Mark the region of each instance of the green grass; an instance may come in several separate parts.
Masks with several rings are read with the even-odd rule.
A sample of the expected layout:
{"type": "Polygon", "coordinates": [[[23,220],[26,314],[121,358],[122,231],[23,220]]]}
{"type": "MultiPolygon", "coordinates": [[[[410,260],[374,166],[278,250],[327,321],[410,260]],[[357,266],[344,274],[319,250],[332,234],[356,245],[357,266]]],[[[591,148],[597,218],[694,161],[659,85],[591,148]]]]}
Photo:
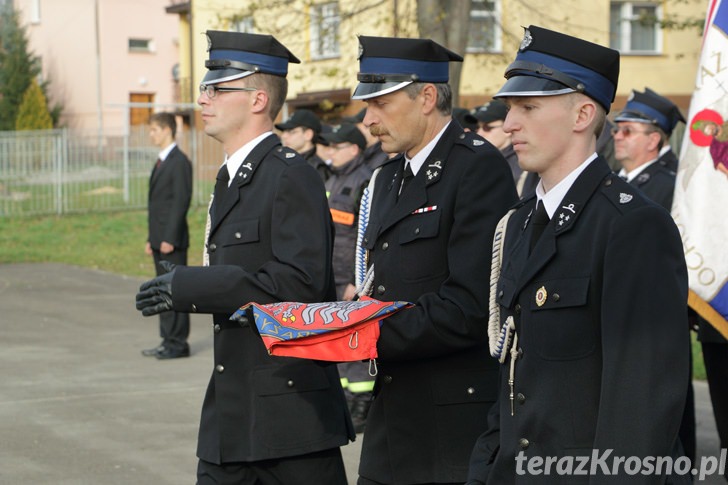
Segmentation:
{"type": "MultiPolygon", "coordinates": [[[[18,217],[0,218],[0,263],[43,262],[54,262],[93,268],[124,275],[146,277],[154,275],[152,259],[144,253],[147,231],[147,211],[125,211],[121,212],[100,212],[59,216],[18,217]]],[[[206,213],[206,208],[200,207],[189,210],[188,218],[191,245],[188,251],[189,265],[200,265],[206,213]]]]}
{"type": "MultiPolygon", "coordinates": [[[[126,211],[120,212],[77,214],[58,216],[0,218],[0,263],[53,262],[87,267],[130,276],[149,277],[154,275],[152,259],[143,252],[147,234],[147,211],[126,211]]],[[[190,209],[188,216],[191,246],[188,251],[189,265],[200,265],[206,215],[206,206],[190,209]]],[[[692,345],[694,369],[693,375],[696,379],[705,380],[705,371],[701,347],[693,332],[692,345]]]]}

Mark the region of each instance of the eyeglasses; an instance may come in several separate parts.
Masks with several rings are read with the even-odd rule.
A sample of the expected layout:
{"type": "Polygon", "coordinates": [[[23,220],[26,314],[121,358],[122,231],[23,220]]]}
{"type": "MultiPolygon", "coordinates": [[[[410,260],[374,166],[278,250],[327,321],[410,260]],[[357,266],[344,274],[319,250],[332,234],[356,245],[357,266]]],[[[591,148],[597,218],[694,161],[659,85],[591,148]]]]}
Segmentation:
{"type": "Polygon", "coordinates": [[[247,87],[236,88],[232,87],[220,87],[215,85],[211,85],[199,84],[199,90],[200,94],[206,94],[208,98],[213,99],[216,97],[218,92],[225,92],[248,91],[257,91],[257,88],[247,87]]]}
{"type": "Polygon", "coordinates": [[[643,130],[637,130],[628,126],[622,126],[616,127],[611,129],[611,135],[616,136],[620,131],[625,138],[629,138],[633,134],[648,134],[653,133],[653,131],[643,130]]]}
{"type": "Polygon", "coordinates": [[[504,125],[503,124],[502,122],[501,124],[493,126],[485,125],[487,124],[482,124],[480,128],[482,131],[487,133],[495,129],[500,128],[504,125]]]}

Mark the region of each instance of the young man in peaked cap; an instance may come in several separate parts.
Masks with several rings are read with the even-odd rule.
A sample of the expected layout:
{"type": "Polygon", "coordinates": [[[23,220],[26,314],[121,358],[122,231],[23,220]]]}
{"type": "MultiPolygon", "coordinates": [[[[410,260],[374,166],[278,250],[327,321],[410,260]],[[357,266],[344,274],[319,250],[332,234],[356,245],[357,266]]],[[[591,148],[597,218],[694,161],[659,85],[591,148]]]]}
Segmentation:
{"type": "Polygon", "coordinates": [[[449,62],[462,62],[462,57],[430,40],[371,37],[360,36],[359,82],[352,97],[368,103],[363,123],[379,139],[385,152],[398,154],[384,163],[376,176],[370,205],[362,208],[361,224],[366,227],[361,248],[368,254],[371,296],[381,300],[403,300],[415,303],[383,323],[378,344],[378,370],[363,442],[358,481],[359,485],[461,483],[466,479],[469,452],[478,435],[486,429],[486,415],[494,400],[497,386],[497,366],[487,353],[486,325],[488,312],[489,248],[497,221],[517,198],[508,166],[499,151],[473,133],[466,133],[451,117],[451,88],[448,83],[449,62]]]}
{"type": "Polygon", "coordinates": [[[515,61],[506,70],[507,81],[496,95],[510,105],[503,129],[510,133],[522,169],[537,172],[541,178],[534,195],[520,201],[495,239],[494,248],[502,247],[502,260],[496,267],[494,311],[490,321],[491,353],[502,362],[499,401],[489,415],[490,428],[479,440],[472,457],[468,484],[632,483],[623,462],[637,460],[641,467],[635,483],[664,483],[666,470],[650,470],[649,457],[680,457],[677,437],[688,383],[687,276],[680,236],[670,214],[613,173],[604,159],[596,155],[596,141],[614,97],[619,73],[619,52],[535,25],[527,28],[515,61]]]}
{"type": "Polygon", "coordinates": [[[246,302],[267,303],[286,301],[315,302],[335,299],[331,261],[332,245],[332,225],[323,184],[315,170],[296,152],[282,146],[272,127],[286,96],[288,63],[299,60],[273,37],[255,34],[207,31],[210,57],[198,100],[206,133],[220,142],[226,155],[216,181],[206,240],[208,267],[172,267],[170,272],[142,285],[137,296],[137,306],[145,316],[168,310],[213,314],[214,367],[203,405],[198,442],[198,484],[346,484],[346,477],[339,448],[355,437],[335,364],[269,356],[257,333],[251,315],[234,322],[228,318],[246,302]]]}

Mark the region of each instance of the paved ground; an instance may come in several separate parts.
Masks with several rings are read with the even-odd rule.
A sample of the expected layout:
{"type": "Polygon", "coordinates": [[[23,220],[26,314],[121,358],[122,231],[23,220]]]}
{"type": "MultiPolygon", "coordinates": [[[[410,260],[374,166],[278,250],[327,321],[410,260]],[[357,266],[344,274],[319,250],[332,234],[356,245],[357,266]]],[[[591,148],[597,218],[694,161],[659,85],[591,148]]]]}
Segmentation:
{"type": "MultiPolygon", "coordinates": [[[[176,485],[194,483],[196,463],[195,446],[200,407],[212,364],[210,316],[193,315],[190,341],[193,354],[190,358],[164,362],[140,356],[140,350],[158,343],[156,318],[144,318],[134,308],[134,295],[141,280],[56,264],[0,265],[0,377],[0,484],[32,484],[176,485]]],[[[696,382],[699,455],[717,455],[718,444],[706,385],[696,382]]],[[[355,483],[360,440],[343,448],[351,485],[355,483]]],[[[726,483],[712,478],[700,483],[719,484],[726,483]]]]}

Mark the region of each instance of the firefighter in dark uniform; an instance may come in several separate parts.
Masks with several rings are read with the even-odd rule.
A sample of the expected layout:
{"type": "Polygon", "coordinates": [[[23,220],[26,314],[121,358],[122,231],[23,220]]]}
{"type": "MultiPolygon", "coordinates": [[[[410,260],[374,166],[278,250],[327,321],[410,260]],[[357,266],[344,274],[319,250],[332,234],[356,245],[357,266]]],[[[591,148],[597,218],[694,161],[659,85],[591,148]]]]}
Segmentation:
{"type": "Polygon", "coordinates": [[[489,246],[497,222],[517,198],[510,171],[500,152],[474,133],[466,133],[451,117],[452,106],[448,72],[449,61],[462,61],[462,57],[428,39],[405,39],[360,36],[360,70],[353,98],[368,103],[364,123],[381,142],[384,152],[399,154],[385,162],[375,176],[370,206],[362,199],[363,248],[368,252],[369,271],[363,289],[371,288],[371,296],[384,301],[399,300],[414,302],[414,306],[384,320],[377,346],[379,356],[374,397],[367,419],[359,470],[359,485],[461,483],[466,479],[469,453],[478,435],[486,429],[486,415],[496,397],[498,365],[488,356],[486,331],[490,258],[483,249],[489,246]]]}
{"type": "Polygon", "coordinates": [[[675,171],[666,160],[661,157],[662,148],[668,144],[670,134],[675,126],[682,118],[678,108],[669,100],[648,89],[644,92],[632,91],[625,107],[615,118],[616,126],[613,131],[615,148],[615,157],[623,166],[618,174],[632,185],[637,187],[647,196],[670,211],[671,209],[676,175],[675,171]]]}
{"type": "Polygon", "coordinates": [[[288,63],[299,60],[272,36],[232,32],[207,31],[210,55],[198,98],[206,133],[221,142],[226,156],[217,179],[206,240],[209,257],[209,267],[176,266],[167,274],[143,284],[137,296],[137,306],[145,316],[168,310],[213,314],[214,366],[202,409],[198,443],[198,484],[227,483],[254,484],[346,484],[346,476],[339,447],[355,437],[335,364],[269,356],[252,322],[252,316],[235,321],[228,320],[235,310],[248,302],[267,303],[286,301],[317,302],[335,299],[331,259],[333,239],[331,220],[323,184],[315,170],[295,151],[282,147],[272,125],[286,97],[288,63]]]}
{"type": "MultiPolygon", "coordinates": [[[[325,184],[335,229],[333,264],[338,300],[351,301],[355,296],[355,273],[354,268],[357,237],[357,227],[360,200],[372,174],[372,169],[364,158],[366,139],[357,126],[350,123],[343,123],[322,136],[329,146],[332,175],[325,184]]],[[[342,383],[347,399],[355,431],[359,433],[364,431],[368,410],[371,402],[374,380],[366,363],[358,361],[341,363],[338,366],[342,383]]]]}
{"type": "Polygon", "coordinates": [[[664,483],[665,478],[649,470],[649,461],[634,483],[617,459],[616,469],[610,457],[645,459],[649,457],[680,457],[678,430],[684,406],[688,380],[687,275],[680,235],[669,213],[617,176],[596,152],[596,141],[615,95],[619,71],[619,52],[534,25],[527,29],[515,60],[506,70],[507,81],[496,95],[510,105],[504,127],[511,135],[522,168],[541,175],[535,195],[520,201],[499,226],[494,241],[493,313],[489,326],[492,354],[502,362],[499,401],[489,415],[489,430],[479,439],[472,456],[469,484],[664,483]],[[584,458],[593,459],[595,451],[600,458],[607,452],[607,474],[597,461],[587,463],[587,473],[573,473],[584,458]],[[571,458],[572,475],[560,474],[553,460],[568,464],[571,458]],[[548,474],[543,463],[552,463],[548,474]]]}

